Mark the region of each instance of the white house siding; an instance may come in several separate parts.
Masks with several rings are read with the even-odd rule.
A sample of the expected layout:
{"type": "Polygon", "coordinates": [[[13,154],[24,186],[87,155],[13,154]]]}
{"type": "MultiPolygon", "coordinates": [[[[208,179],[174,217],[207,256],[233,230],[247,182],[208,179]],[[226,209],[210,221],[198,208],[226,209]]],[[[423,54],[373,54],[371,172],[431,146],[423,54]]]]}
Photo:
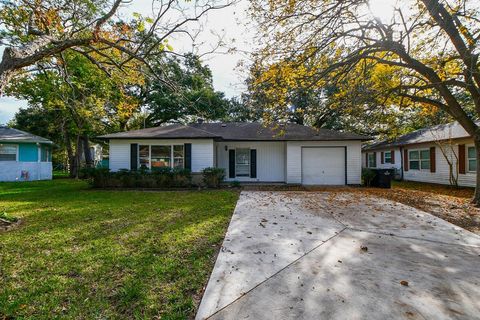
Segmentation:
{"type": "Polygon", "coordinates": [[[285,142],[255,142],[243,141],[239,142],[233,141],[230,142],[226,141],[216,143],[216,165],[221,168],[225,169],[227,181],[237,180],[243,182],[285,182],[285,142]],[[257,178],[242,177],[230,178],[228,176],[229,160],[229,154],[228,150],[235,148],[248,148],[257,150],[257,178]]]}
{"type": "Polygon", "coordinates": [[[2,161],[0,164],[0,181],[17,181],[48,180],[52,179],[52,162],[38,162],[2,161]],[[28,178],[22,178],[22,171],[27,172],[28,174],[28,178]]]}
{"type": "MultiPolygon", "coordinates": [[[[406,146],[405,149],[409,150],[422,149],[428,149],[435,146],[436,172],[430,172],[430,170],[409,170],[404,172],[404,180],[443,184],[449,184],[449,168],[448,163],[439,146],[433,142],[431,143],[427,143],[411,145],[406,146]]],[[[473,139],[463,139],[454,141],[451,148],[449,144],[444,148],[449,159],[454,159],[454,168],[458,168],[458,164],[455,157],[452,153],[452,148],[458,156],[458,144],[464,144],[467,146],[473,146],[473,139]]],[[[458,184],[461,186],[466,186],[475,187],[476,177],[475,172],[467,172],[467,174],[458,174],[458,184]]]]}
{"type": "Polygon", "coordinates": [[[363,168],[367,168],[368,166],[366,154],[368,153],[370,154],[374,152],[376,152],[376,167],[374,168],[385,169],[392,169],[392,168],[396,169],[400,171],[402,166],[401,162],[402,160],[402,156],[399,148],[392,149],[390,148],[388,149],[382,149],[371,151],[366,152],[362,152],[362,166],[363,168]],[[393,149],[395,154],[394,158],[395,164],[387,163],[382,164],[381,161],[381,153],[384,152],[391,152],[393,149]]]}
{"type": "Polygon", "coordinates": [[[169,145],[191,143],[192,145],[192,172],[196,173],[200,172],[205,168],[214,166],[214,144],[213,139],[111,139],[109,145],[110,148],[109,153],[109,166],[110,170],[115,171],[122,169],[130,169],[130,145],[135,143],[141,145],[169,145]]]}
{"type": "Polygon", "coordinates": [[[347,184],[353,184],[351,185],[361,184],[361,170],[362,166],[361,153],[361,141],[288,141],[286,144],[286,173],[287,177],[286,182],[290,184],[302,184],[301,151],[302,147],[347,147],[347,184]]]}

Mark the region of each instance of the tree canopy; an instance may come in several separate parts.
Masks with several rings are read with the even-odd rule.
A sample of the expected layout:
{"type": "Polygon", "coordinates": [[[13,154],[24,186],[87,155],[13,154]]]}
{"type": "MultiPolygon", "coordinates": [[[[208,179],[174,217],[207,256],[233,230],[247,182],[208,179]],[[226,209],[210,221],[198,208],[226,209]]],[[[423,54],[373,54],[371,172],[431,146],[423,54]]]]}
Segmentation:
{"type": "MultiPolygon", "coordinates": [[[[333,83],[353,90],[352,94],[356,94],[358,87],[349,85],[349,78],[357,83],[366,79],[375,82],[367,88],[376,90],[381,103],[376,103],[372,106],[398,108],[406,106],[434,114],[437,109],[458,121],[474,139],[478,158],[480,158],[480,129],[476,122],[480,115],[480,66],[478,61],[480,34],[480,8],[477,1],[469,0],[419,0],[399,1],[390,16],[374,17],[368,0],[252,0],[251,11],[257,25],[262,45],[256,58],[258,64],[263,68],[285,62],[294,63],[293,71],[306,86],[323,87],[333,83]],[[378,69],[373,73],[363,73],[361,79],[351,75],[370,68],[378,69]],[[302,72],[305,64],[316,66],[313,72],[302,72]],[[383,70],[388,70],[387,77],[375,79],[383,70]]],[[[477,190],[474,200],[480,204],[480,163],[477,169],[477,190]]]]}

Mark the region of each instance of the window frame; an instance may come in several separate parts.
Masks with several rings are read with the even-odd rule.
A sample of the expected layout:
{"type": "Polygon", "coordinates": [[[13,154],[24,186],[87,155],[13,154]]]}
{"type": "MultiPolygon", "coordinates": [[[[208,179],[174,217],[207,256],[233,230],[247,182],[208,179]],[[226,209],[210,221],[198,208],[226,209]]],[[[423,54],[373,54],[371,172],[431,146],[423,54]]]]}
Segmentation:
{"type": "Polygon", "coordinates": [[[251,148],[235,148],[235,176],[239,178],[250,178],[251,176],[251,148]],[[248,155],[248,164],[240,163],[242,164],[237,163],[238,151],[239,150],[245,150],[247,155],[248,155]],[[244,166],[248,166],[248,173],[246,174],[239,175],[238,172],[238,167],[239,165],[244,166]]]}
{"type": "Polygon", "coordinates": [[[0,160],[0,162],[18,162],[19,160],[19,145],[17,144],[1,144],[0,142],[0,148],[5,146],[8,147],[15,147],[15,160],[0,160]]]}
{"type": "Polygon", "coordinates": [[[371,153],[367,153],[368,157],[367,169],[368,168],[376,168],[376,161],[375,156],[376,158],[376,153],[374,152],[369,152],[371,153]],[[372,163],[370,162],[373,161],[372,163]]]}
{"type": "Polygon", "coordinates": [[[469,173],[473,173],[476,172],[476,168],[474,167],[472,171],[470,168],[470,161],[478,161],[478,159],[476,159],[476,153],[475,146],[473,145],[467,145],[466,148],[466,166],[467,170],[465,170],[469,173]],[[469,157],[469,150],[472,149],[474,150],[474,157],[472,158],[469,157]]]}
{"type": "Polygon", "coordinates": [[[384,164],[391,164],[392,162],[392,152],[390,151],[385,151],[384,154],[384,164]],[[387,153],[389,156],[387,159],[387,153]],[[388,159],[388,161],[386,160],[388,159]]]}
{"type": "Polygon", "coordinates": [[[51,162],[49,161],[50,157],[50,150],[49,148],[45,146],[41,146],[40,149],[40,162],[51,162]],[[45,155],[45,160],[43,160],[43,156],[45,155]]]}
{"type": "Polygon", "coordinates": [[[420,148],[418,149],[414,149],[408,150],[408,158],[409,170],[422,171],[430,171],[431,169],[431,164],[430,149],[428,148],[420,148]],[[418,158],[412,160],[411,155],[414,151],[418,154],[418,158]],[[412,168],[411,162],[418,162],[418,169],[416,168],[412,168]],[[421,163],[426,161],[428,161],[428,165],[429,164],[427,168],[423,168],[421,163]],[[428,158],[422,158],[422,152],[426,152],[428,156],[428,158]]]}
{"type": "Polygon", "coordinates": [[[149,144],[141,143],[143,144],[138,143],[137,150],[137,166],[140,170],[141,166],[140,159],[141,158],[140,153],[140,147],[148,147],[148,166],[146,167],[148,170],[152,170],[152,147],[170,147],[170,153],[169,157],[170,161],[168,167],[159,167],[162,168],[181,169],[185,169],[185,144],[149,144]],[[175,157],[175,153],[174,150],[175,146],[181,146],[183,150],[183,157],[175,157]],[[183,163],[182,167],[175,167],[175,159],[179,159],[183,159],[183,163]]]}

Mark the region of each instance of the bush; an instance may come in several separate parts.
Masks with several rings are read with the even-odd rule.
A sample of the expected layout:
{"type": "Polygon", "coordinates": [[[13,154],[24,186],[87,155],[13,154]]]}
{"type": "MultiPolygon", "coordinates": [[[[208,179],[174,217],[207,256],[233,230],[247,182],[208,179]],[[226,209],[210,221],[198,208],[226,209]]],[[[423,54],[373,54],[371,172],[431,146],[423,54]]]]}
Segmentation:
{"type": "Polygon", "coordinates": [[[235,180],[230,183],[230,187],[235,188],[240,188],[241,186],[240,182],[237,180],[235,180]]]}
{"type": "Polygon", "coordinates": [[[210,167],[208,168],[203,169],[202,173],[203,177],[203,181],[206,186],[212,188],[218,188],[225,178],[225,170],[221,168],[210,167]]]}
{"type": "Polygon", "coordinates": [[[103,168],[92,168],[84,172],[83,177],[88,178],[93,186],[99,188],[111,187],[132,188],[138,187],[141,188],[158,188],[179,187],[183,188],[191,186],[191,175],[189,170],[181,169],[162,168],[151,171],[143,169],[136,171],[132,171],[123,169],[116,172],[110,172],[109,169],[103,168]]]}
{"type": "Polygon", "coordinates": [[[372,182],[376,175],[376,172],[373,170],[368,168],[364,168],[363,170],[362,168],[362,176],[363,184],[368,187],[370,187],[372,182]]]}

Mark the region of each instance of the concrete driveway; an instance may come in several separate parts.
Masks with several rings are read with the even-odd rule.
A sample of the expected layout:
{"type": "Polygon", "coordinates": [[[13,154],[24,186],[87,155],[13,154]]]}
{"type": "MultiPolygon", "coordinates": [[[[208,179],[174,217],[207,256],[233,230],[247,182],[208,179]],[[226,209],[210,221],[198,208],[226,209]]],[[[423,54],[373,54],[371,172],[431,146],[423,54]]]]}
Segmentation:
{"type": "Polygon", "coordinates": [[[379,198],[361,196],[353,192],[332,191],[328,192],[242,192],[197,314],[197,319],[480,319],[480,237],[424,212],[404,205],[379,198]]]}

